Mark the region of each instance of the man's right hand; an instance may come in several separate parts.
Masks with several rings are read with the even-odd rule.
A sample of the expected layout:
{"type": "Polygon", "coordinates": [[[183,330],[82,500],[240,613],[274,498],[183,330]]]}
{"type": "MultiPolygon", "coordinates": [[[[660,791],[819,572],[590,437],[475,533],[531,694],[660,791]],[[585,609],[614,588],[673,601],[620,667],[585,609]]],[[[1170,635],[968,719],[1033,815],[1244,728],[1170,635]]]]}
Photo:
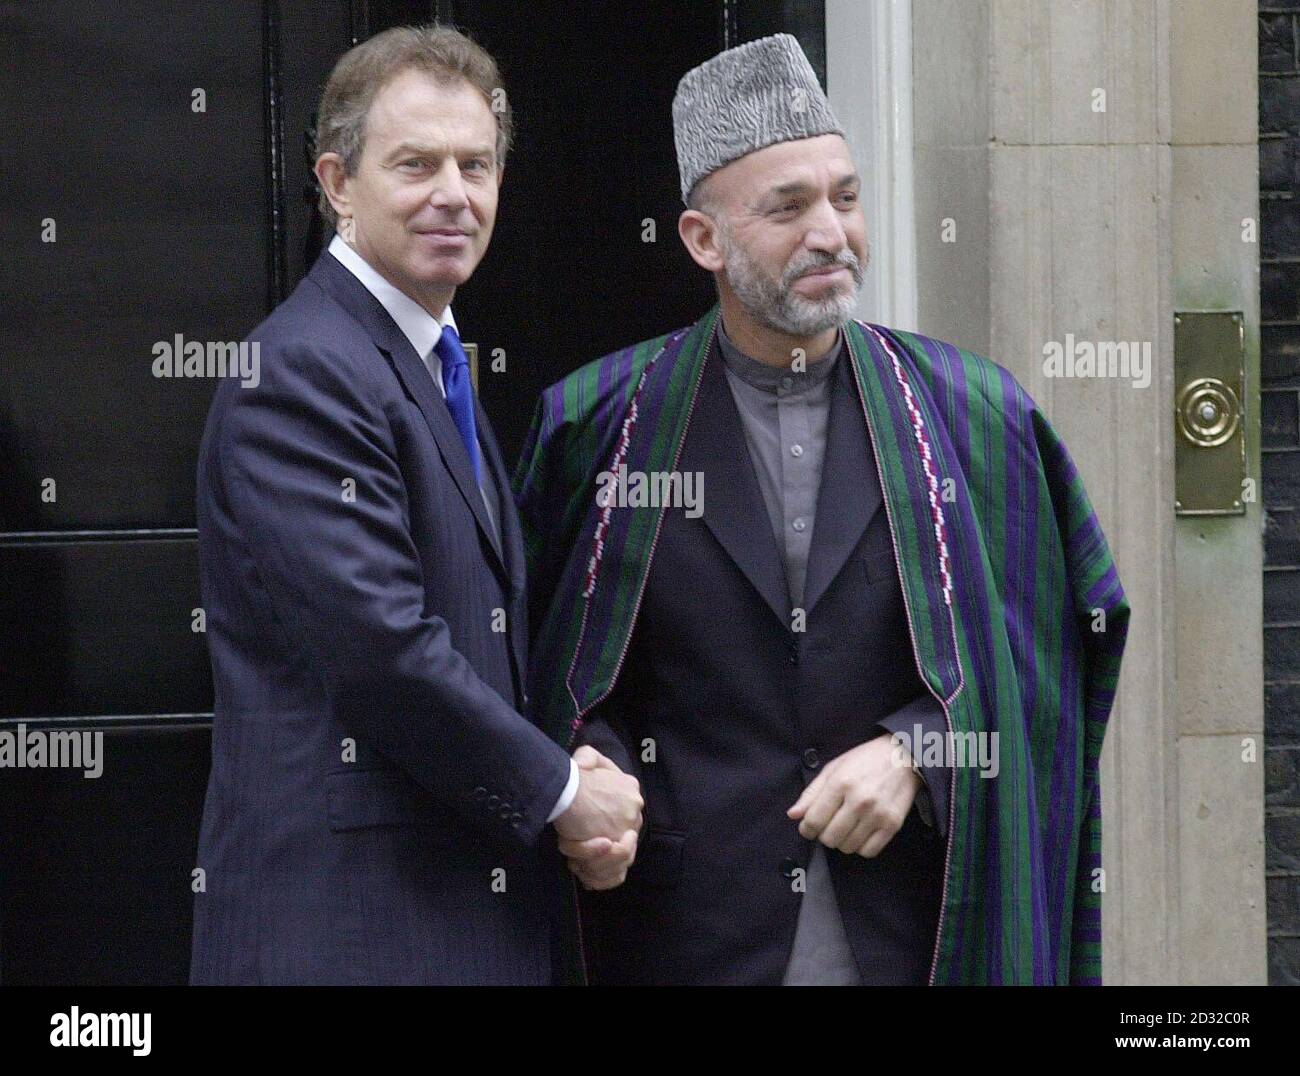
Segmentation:
{"type": "Polygon", "coordinates": [[[568,858],[570,868],[587,889],[608,889],[621,884],[635,857],[637,836],[642,824],[643,801],[636,778],[624,773],[613,762],[589,745],[582,745],[573,756],[579,770],[579,785],[573,804],[553,822],[559,838],[559,849],[568,858]]]}

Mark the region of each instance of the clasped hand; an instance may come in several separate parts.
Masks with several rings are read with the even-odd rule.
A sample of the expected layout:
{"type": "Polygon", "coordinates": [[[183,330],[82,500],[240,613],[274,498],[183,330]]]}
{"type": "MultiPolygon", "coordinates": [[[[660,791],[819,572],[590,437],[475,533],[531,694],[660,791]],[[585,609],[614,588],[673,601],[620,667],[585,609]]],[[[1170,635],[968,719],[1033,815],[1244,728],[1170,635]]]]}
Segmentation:
{"type": "MultiPolygon", "coordinates": [[[[799,823],[800,835],[845,853],[873,857],[879,854],[900,830],[923,782],[905,758],[906,754],[891,734],[884,734],[841,754],[826,764],[786,813],[799,823]]],[[[570,869],[587,890],[605,890],[622,884],[635,857],[644,804],[636,778],[622,772],[615,763],[587,744],[573,754],[579,769],[579,787],[573,803],[555,822],[560,850],[566,857],[570,869]]]]}
{"type": "Polygon", "coordinates": [[[826,764],[787,812],[789,817],[799,821],[799,833],[804,837],[848,854],[858,854],[868,858],[878,855],[901,828],[923,782],[892,735],[886,733],[841,754],[826,764]]]}
{"type": "Polygon", "coordinates": [[[554,821],[560,851],[567,857],[569,867],[586,889],[594,890],[611,889],[621,884],[634,860],[644,804],[636,778],[623,772],[615,763],[589,745],[582,745],[572,756],[579,769],[579,785],[573,804],[554,821]]]}

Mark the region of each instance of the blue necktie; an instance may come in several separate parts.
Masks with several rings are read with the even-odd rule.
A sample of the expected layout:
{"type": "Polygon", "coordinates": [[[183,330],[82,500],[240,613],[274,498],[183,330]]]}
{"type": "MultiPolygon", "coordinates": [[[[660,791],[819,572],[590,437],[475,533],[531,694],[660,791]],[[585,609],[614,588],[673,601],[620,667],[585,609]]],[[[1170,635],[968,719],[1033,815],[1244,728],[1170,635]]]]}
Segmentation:
{"type": "Polygon", "coordinates": [[[473,390],[467,357],[455,329],[449,325],[443,327],[438,342],[433,349],[440,359],[445,398],[450,413],[464,443],[474,470],[476,480],[481,484],[481,459],[476,433],[473,390]]]}

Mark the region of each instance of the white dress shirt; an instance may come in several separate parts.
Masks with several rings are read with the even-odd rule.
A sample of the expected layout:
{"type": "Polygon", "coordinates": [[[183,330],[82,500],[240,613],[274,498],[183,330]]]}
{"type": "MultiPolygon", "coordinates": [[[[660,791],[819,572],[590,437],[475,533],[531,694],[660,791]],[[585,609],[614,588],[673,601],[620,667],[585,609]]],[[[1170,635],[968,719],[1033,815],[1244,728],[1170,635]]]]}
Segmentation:
{"type": "Polygon", "coordinates": [[[407,338],[432,375],[441,393],[446,397],[441,372],[441,361],[433,352],[441,336],[444,324],[457,329],[449,304],[439,318],[435,318],[417,302],[392,284],[378,272],[350,245],[336,232],[327,251],[348,268],[384,307],[407,338]]]}
{"type": "MultiPolygon", "coordinates": [[[[329,245],[328,252],[353,274],[382,305],[409,341],[431,374],[440,392],[445,396],[440,359],[434,352],[445,325],[457,329],[449,304],[439,318],[435,318],[417,302],[392,284],[371,266],[340,234],[336,233],[329,245]]],[[[569,780],[546,821],[551,822],[571,805],[578,789],[579,773],[576,763],[571,759],[569,780]]]]}

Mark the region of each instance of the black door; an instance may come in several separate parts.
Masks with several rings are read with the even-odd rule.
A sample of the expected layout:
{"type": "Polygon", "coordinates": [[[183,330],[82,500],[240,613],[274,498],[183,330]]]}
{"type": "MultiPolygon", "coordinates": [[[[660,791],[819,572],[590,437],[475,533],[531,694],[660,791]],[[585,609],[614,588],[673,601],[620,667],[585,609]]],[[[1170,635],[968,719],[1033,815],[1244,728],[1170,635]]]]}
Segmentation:
{"type": "Polygon", "coordinates": [[[350,44],[391,25],[442,19],[467,30],[500,60],[517,118],[518,140],[508,165],[496,232],[485,262],[454,302],[463,337],[480,345],[480,393],[512,460],[540,389],[609,349],[689,323],[713,301],[712,286],[683,253],[674,226],[680,210],[669,105],[680,74],[723,47],[782,29],[797,33],[817,68],[825,69],[822,3],[731,0],[381,2],[377,0],[250,0],[219,4],[149,0],[46,0],[3,5],[4,311],[0,337],[0,732],[17,740],[47,730],[103,733],[99,768],[0,767],[0,977],[7,983],[173,983],[187,980],[193,860],[208,768],[211,686],[195,565],[193,468],[214,380],[158,374],[165,347],[238,341],[296,284],[322,243],[308,161],[312,109],[332,64],[350,44]]]}

